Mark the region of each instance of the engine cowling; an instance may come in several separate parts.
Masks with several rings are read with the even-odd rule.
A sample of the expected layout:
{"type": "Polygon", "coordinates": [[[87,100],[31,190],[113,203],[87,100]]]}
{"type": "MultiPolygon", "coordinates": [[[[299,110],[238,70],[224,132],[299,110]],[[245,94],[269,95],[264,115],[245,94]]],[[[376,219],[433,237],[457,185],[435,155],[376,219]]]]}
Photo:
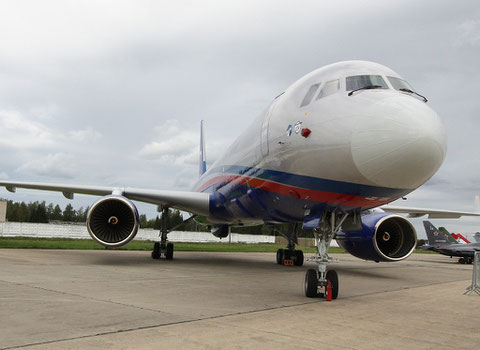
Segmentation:
{"type": "Polygon", "coordinates": [[[119,247],[124,245],[131,241],[137,234],[139,226],[139,215],[136,207],[130,200],[122,196],[111,195],[103,197],[93,204],[87,215],[87,229],[92,238],[100,244],[106,247],[119,247]]]}
{"type": "Polygon", "coordinates": [[[340,231],[337,235],[337,240],[338,244],[351,254],[357,257],[365,260],[382,261],[399,261],[408,257],[414,250],[417,243],[417,238],[416,231],[410,221],[400,216],[394,214],[382,212],[362,216],[362,230],[351,232],[346,232],[340,231]]]}

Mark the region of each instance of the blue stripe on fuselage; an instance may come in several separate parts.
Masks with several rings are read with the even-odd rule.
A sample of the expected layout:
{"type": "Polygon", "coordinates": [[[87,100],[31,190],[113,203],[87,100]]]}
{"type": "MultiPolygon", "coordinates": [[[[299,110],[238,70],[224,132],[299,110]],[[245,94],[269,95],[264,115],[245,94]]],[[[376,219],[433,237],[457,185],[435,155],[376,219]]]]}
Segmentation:
{"type": "Polygon", "coordinates": [[[199,188],[207,179],[219,175],[225,175],[230,174],[254,177],[296,187],[314,190],[368,197],[379,197],[383,198],[400,197],[412,190],[405,189],[399,189],[367,185],[324,179],[308,176],[295,174],[274,170],[233,165],[227,165],[210,169],[194,188],[199,188]]]}

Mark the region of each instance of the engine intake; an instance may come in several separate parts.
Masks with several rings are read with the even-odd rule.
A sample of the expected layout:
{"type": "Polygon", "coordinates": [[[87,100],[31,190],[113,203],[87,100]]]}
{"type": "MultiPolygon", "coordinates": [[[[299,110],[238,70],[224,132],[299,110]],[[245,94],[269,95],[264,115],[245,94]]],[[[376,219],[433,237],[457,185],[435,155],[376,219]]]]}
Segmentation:
{"type": "Polygon", "coordinates": [[[415,229],[410,221],[400,216],[389,213],[376,213],[362,216],[362,230],[351,232],[339,232],[337,235],[337,240],[340,245],[351,254],[361,259],[379,261],[397,261],[405,259],[414,251],[417,241],[417,237],[415,229]]]}
{"type": "Polygon", "coordinates": [[[89,233],[94,240],[106,247],[119,247],[124,245],[131,241],[137,234],[139,225],[139,217],[138,212],[134,204],[125,197],[113,195],[104,197],[95,202],[90,209],[87,215],[87,228],[89,233]]]}

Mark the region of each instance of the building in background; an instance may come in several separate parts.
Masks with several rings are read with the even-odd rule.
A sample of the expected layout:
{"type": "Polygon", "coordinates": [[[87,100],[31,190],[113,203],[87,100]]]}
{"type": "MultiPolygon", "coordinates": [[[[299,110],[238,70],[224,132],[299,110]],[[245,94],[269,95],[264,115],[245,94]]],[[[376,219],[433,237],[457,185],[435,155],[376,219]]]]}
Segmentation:
{"type": "Polygon", "coordinates": [[[6,221],[6,217],[7,201],[1,200],[0,201],[0,222],[4,222],[6,221]]]}

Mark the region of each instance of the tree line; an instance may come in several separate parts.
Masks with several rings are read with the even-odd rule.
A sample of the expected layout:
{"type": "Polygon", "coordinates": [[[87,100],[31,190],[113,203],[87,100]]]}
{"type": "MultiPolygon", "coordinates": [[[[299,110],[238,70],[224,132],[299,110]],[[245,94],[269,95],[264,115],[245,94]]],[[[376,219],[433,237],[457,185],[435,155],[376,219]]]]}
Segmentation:
{"type": "Polygon", "coordinates": [[[57,221],[72,222],[81,222],[86,220],[87,213],[89,208],[85,208],[74,209],[71,204],[67,204],[63,210],[59,205],[51,203],[47,205],[45,201],[41,202],[32,202],[28,203],[22,202],[14,202],[10,200],[7,203],[6,220],[12,222],[45,223],[57,221]]]}
{"type": "MultiPolygon", "coordinates": [[[[50,203],[47,205],[45,201],[39,202],[38,201],[29,203],[21,202],[15,202],[8,199],[7,204],[6,218],[8,222],[14,222],[42,223],[57,222],[63,222],[78,223],[86,221],[89,207],[84,208],[74,209],[71,204],[67,204],[63,209],[57,204],[50,203]]],[[[147,215],[143,214],[139,216],[139,223],[141,228],[149,228],[161,230],[161,220],[162,214],[157,215],[154,219],[147,219],[147,215]]],[[[175,227],[184,221],[181,211],[169,209],[168,218],[168,228],[170,229],[175,227]]],[[[207,228],[191,220],[187,223],[178,228],[185,231],[207,231],[207,228]]]]}

